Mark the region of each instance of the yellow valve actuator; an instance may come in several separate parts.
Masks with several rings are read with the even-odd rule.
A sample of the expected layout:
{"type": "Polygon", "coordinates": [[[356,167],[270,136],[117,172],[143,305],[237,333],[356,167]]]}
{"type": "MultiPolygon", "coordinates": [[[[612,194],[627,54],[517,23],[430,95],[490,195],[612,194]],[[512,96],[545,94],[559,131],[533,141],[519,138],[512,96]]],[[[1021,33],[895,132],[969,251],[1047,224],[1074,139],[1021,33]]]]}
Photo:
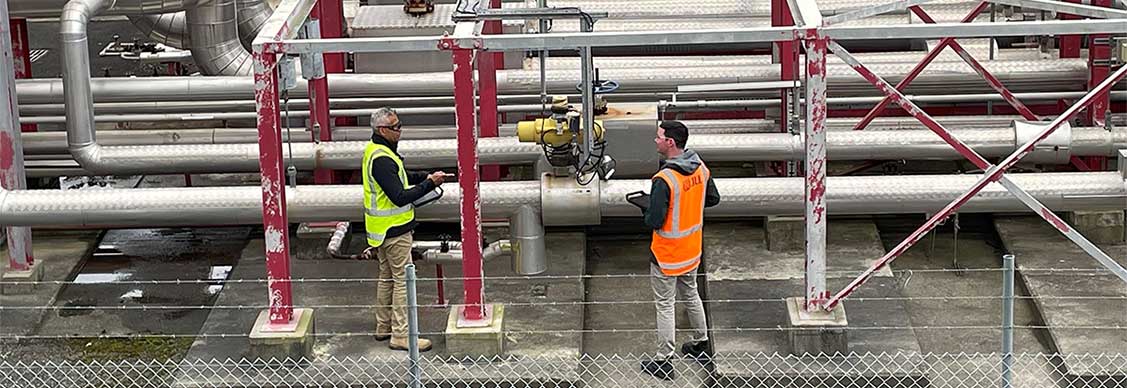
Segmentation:
{"type": "MultiPolygon", "coordinates": [[[[561,131],[557,131],[558,122],[550,118],[541,118],[531,121],[522,121],[517,123],[517,131],[518,137],[521,142],[534,142],[538,144],[543,144],[542,140],[552,146],[561,146],[572,142],[573,134],[568,130],[566,122],[561,131]]],[[[604,132],[602,120],[595,120],[596,124],[594,130],[596,141],[602,141],[604,132]]],[[[582,131],[579,131],[578,137],[578,141],[582,141],[582,131]]]]}

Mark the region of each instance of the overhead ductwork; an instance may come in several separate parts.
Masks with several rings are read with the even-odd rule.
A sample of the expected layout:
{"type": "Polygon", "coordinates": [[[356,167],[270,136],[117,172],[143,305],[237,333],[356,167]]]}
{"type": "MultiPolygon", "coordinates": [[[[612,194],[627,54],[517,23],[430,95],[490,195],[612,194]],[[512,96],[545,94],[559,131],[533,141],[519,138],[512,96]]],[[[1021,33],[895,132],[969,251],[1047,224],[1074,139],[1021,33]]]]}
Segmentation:
{"type": "Polygon", "coordinates": [[[236,0],[239,39],[244,48],[249,51],[251,49],[253,40],[257,37],[259,31],[273,13],[273,9],[267,1],[263,0],[236,0]]]}
{"type": "Polygon", "coordinates": [[[195,63],[205,75],[248,76],[253,75],[253,63],[250,53],[240,40],[235,0],[214,0],[185,11],[189,34],[192,38],[189,46],[195,63]]]}
{"type": "MultiPolygon", "coordinates": [[[[259,186],[227,187],[73,190],[42,190],[0,191],[0,225],[19,226],[94,226],[141,227],[199,225],[256,225],[262,222],[262,192],[259,186]]],[[[939,209],[976,182],[981,174],[955,175],[882,176],[864,177],[830,177],[827,181],[827,208],[830,215],[924,213],[939,209]]],[[[592,188],[599,193],[597,201],[551,201],[563,194],[550,191],[575,191],[577,187],[542,185],[541,181],[481,182],[482,214],[483,218],[508,218],[525,205],[543,215],[544,226],[556,225],[549,215],[567,211],[582,213],[594,212],[602,217],[640,217],[639,209],[625,200],[626,193],[648,189],[650,180],[602,181],[592,188]]],[[[1127,205],[1127,189],[1121,172],[1007,174],[1009,178],[1054,211],[1124,209],[1127,205]]],[[[706,210],[706,216],[713,218],[803,214],[804,209],[804,178],[720,178],[715,181],[723,199],[719,205],[706,210]]],[[[332,220],[362,221],[363,190],[353,185],[287,186],[288,222],[308,222],[332,220]]],[[[1029,209],[999,185],[991,184],[961,208],[960,212],[1023,212],[1029,209]]],[[[417,210],[417,218],[422,221],[454,222],[459,219],[460,189],[455,185],[446,185],[443,198],[417,210]]]]}
{"type": "Polygon", "coordinates": [[[135,27],[137,28],[151,40],[165,45],[181,49],[187,49],[190,45],[190,37],[187,25],[185,12],[174,12],[168,13],[145,15],[136,15],[128,17],[135,27]]]}

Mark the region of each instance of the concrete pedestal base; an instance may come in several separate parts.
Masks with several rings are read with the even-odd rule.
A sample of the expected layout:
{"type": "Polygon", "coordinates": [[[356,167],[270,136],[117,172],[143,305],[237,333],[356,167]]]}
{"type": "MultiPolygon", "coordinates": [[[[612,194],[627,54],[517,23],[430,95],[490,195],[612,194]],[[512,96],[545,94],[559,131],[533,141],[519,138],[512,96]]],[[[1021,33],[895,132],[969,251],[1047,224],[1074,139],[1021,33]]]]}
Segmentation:
{"type": "Polygon", "coordinates": [[[294,319],[289,325],[270,325],[269,320],[269,311],[261,311],[249,336],[251,358],[266,359],[291,359],[312,358],[312,352],[315,339],[313,309],[294,309],[294,319]]]}
{"type": "Polygon", "coordinates": [[[810,354],[814,355],[827,354],[848,354],[848,338],[846,328],[848,324],[845,313],[844,306],[839,304],[835,310],[829,311],[806,312],[804,308],[804,298],[787,298],[787,306],[791,329],[789,335],[793,354],[798,355],[810,354]]]}
{"type": "Polygon", "coordinates": [[[1124,212],[1119,210],[1112,211],[1073,211],[1068,214],[1069,222],[1073,227],[1091,241],[1098,244],[1116,244],[1125,242],[1125,223],[1124,212]]]}
{"type": "Polygon", "coordinates": [[[805,246],[805,229],[804,218],[800,216],[768,216],[766,220],[766,238],[768,250],[774,252],[800,252],[804,250],[805,246]]]}
{"type": "Polygon", "coordinates": [[[3,282],[0,286],[0,294],[9,295],[20,295],[33,293],[38,283],[44,279],[44,267],[40,261],[36,261],[27,271],[6,271],[1,278],[3,282]]]}
{"type": "Polygon", "coordinates": [[[503,354],[504,348],[504,306],[499,304],[486,305],[487,313],[486,321],[479,325],[471,325],[464,322],[460,322],[463,315],[464,305],[450,310],[445,335],[446,350],[449,355],[460,357],[466,357],[495,356],[503,354]]]}

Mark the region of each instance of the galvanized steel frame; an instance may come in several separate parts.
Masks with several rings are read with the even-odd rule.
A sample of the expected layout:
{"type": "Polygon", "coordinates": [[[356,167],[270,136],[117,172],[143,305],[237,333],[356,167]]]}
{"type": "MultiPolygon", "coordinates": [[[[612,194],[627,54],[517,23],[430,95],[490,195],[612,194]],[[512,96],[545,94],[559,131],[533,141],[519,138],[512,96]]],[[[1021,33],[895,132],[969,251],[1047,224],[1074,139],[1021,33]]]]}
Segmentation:
{"type": "MultiPolygon", "coordinates": [[[[539,50],[634,46],[769,42],[804,40],[809,46],[807,84],[809,101],[807,123],[807,168],[817,170],[825,164],[824,135],[825,98],[824,85],[824,57],[827,47],[845,60],[856,62],[855,69],[947,141],[967,158],[987,169],[986,175],[972,188],[930,219],[927,223],[839,293],[828,299],[825,289],[824,171],[809,171],[807,181],[807,307],[834,308],[873,273],[915,243],[925,233],[992,182],[998,181],[1063,233],[1127,281],[1127,272],[1042,205],[1003,176],[1004,171],[1030,152],[1035,145],[1113,84],[1127,69],[1121,69],[1071,107],[1036,138],[1020,148],[999,165],[992,166],[904,97],[898,90],[867,70],[832,40],[843,39],[854,40],[881,39],[891,36],[906,38],[941,38],[955,46],[953,39],[964,37],[1113,33],[1121,30],[1123,20],[1022,22],[998,24],[950,23],[872,27],[825,27],[816,3],[810,0],[789,0],[793,16],[804,26],[683,31],[585,32],[577,33],[482,35],[477,30],[469,34],[460,22],[454,36],[297,40],[285,35],[285,26],[293,27],[307,16],[312,0],[286,0],[279,7],[264,31],[255,42],[256,61],[265,69],[273,64],[264,58],[285,53],[451,51],[453,56],[456,100],[457,112],[459,139],[459,183],[462,188],[463,239],[480,245],[480,199],[476,150],[477,124],[473,104],[472,54],[481,51],[539,50]],[[267,31],[277,31],[273,37],[267,36],[267,31]]],[[[271,83],[258,81],[265,71],[256,71],[256,97],[259,101],[260,142],[280,144],[280,138],[269,134],[277,126],[276,94],[269,94],[271,83]],[[272,106],[261,99],[271,97],[276,101],[272,106]]],[[[270,146],[262,145],[264,202],[276,191],[267,186],[268,178],[281,175],[274,167],[273,157],[266,155],[270,146]]],[[[467,319],[478,318],[483,296],[470,290],[481,290],[479,284],[467,289],[467,319]]],[[[980,66],[974,66],[1005,97],[1009,92],[980,66]]],[[[480,281],[480,267],[464,269],[470,281],[480,281]]],[[[269,227],[272,207],[264,203],[265,223],[269,227]]],[[[956,47],[961,57],[973,66],[978,63],[956,47]]],[[[985,7],[980,5],[967,21],[971,21],[985,7]]],[[[1005,99],[1016,107],[1024,106],[1014,98],[1005,99]]],[[[927,19],[926,14],[912,6],[918,15],[927,19]]]]}

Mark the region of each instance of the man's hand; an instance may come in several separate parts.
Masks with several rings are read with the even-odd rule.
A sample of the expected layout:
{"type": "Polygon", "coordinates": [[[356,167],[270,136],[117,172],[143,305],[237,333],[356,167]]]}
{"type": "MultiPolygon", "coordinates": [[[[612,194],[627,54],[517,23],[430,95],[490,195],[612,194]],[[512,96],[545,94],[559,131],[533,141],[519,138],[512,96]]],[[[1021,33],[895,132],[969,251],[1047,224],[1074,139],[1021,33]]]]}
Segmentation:
{"type": "Polygon", "coordinates": [[[437,171],[432,173],[428,175],[427,179],[431,180],[436,186],[440,186],[444,181],[447,174],[441,171],[437,171]]]}

